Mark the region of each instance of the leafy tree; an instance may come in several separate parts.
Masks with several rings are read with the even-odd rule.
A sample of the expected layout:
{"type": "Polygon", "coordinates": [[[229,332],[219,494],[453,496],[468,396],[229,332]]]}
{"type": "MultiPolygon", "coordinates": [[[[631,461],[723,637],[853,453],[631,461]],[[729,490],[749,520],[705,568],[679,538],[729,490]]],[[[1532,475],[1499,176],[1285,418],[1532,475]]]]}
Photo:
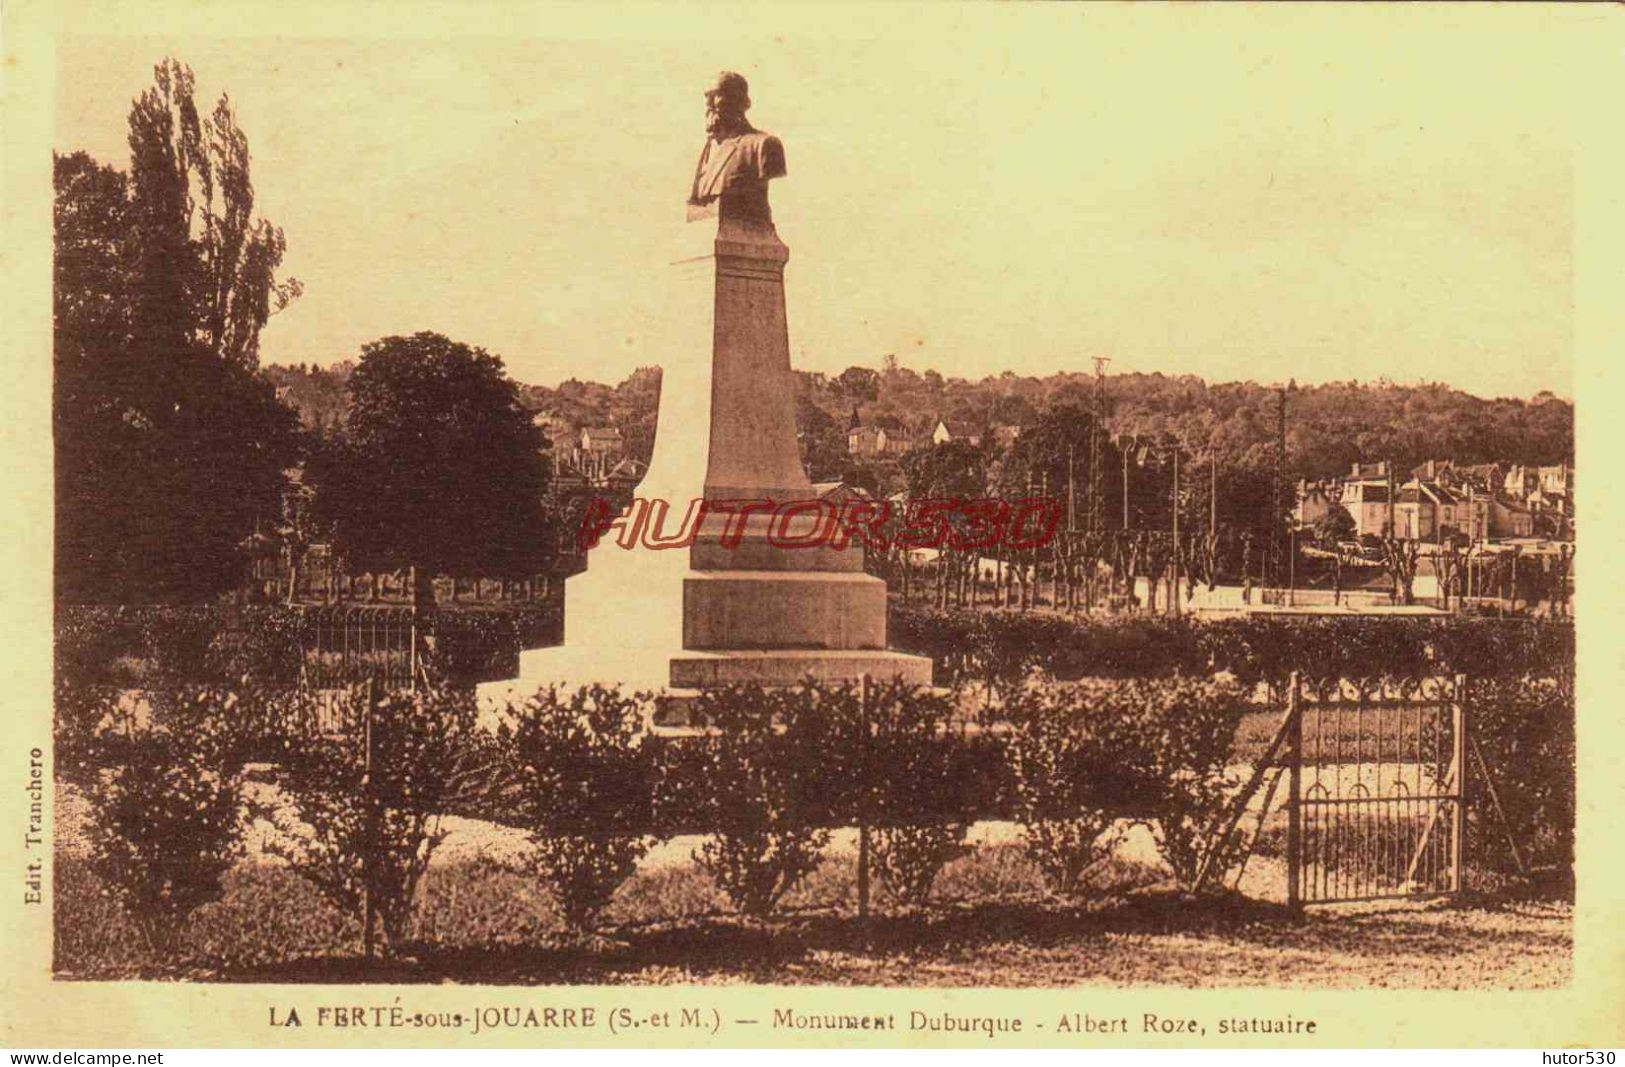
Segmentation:
{"type": "Polygon", "coordinates": [[[917,449],[905,455],[901,460],[910,497],[914,499],[976,499],[986,492],[986,459],[981,449],[962,440],[951,440],[922,449],[917,449]]]}
{"type": "Polygon", "coordinates": [[[130,169],[125,175],[78,152],[54,161],[56,243],[54,329],[58,592],[68,600],[170,600],[210,595],[234,584],[242,565],[239,546],[260,519],[277,516],[284,471],[296,456],[292,418],[256,371],[259,334],[270,316],[299,294],[298,282],[275,279],[285,245],[280,230],[254,218],[247,142],[223,96],[208,119],[198,117],[191,71],[171,59],[155,68],[155,85],[135,101],[130,112],[130,169]]]}
{"type": "Polygon", "coordinates": [[[1355,536],[1356,526],[1353,517],[1346,508],[1340,505],[1333,505],[1314,524],[1315,535],[1320,544],[1327,547],[1334,547],[1338,544],[1352,540],[1355,536]]]}
{"type": "Polygon", "coordinates": [[[873,401],[877,398],[881,376],[872,369],[855,366],[850,366],[835,379],[835,383],[849,399],[862,401],[873,401]]]}
{"type": "Polygon", "coordinates": [[[345,439],[327,441],[325,454],[311,471],[323,518],[330,523],[346,558],[366,570],[420,566],[439,573],[504,575],[533,574],[546,547],[543,501],[548,481],[545,436],[519,402],[517,389],[497,356],[435,333],[421,332],[408,337],[390,336],[366,345],[350,380],[345,439]]]}
{"type": "Polygon", "coordinates": [[[803,394],[797,397],[798,438],[803,465],[815,482],[839,479],[849,464],[848,439],[844,424],[829,415],[803,394]]]}

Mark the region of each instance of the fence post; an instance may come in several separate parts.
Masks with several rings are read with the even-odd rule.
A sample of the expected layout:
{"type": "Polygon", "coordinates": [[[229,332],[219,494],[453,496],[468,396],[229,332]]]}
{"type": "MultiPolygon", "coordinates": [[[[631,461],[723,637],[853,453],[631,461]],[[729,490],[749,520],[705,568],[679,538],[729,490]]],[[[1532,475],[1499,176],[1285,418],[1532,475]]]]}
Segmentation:
{"type": "Polygon", "coordinates": [[[369,963],[374,959],[374,903],[370,887],[372,871],[375,830],[375,823],[372,791],[373,723],[373,709],[375,681],[369,677],[364,687],[363,739],[364,743],[362,789],[363,810],[366,827],[362,875],[363,933],[364,959],[369,963]]]}
{"type": "MultiPolygon", "coordinates": [[[[866,923],[869,916],[870,895],[869,872],[869,855],[870,847],[867,811],[869,805],[866,796],[860,796],[858,811],[858,851],[857,874],[858,913],[860,921],[866,923]]],[[[862,787],[860,793],[867,791],[871,782],[869,759],[871,750],[869,694],[870,676],[865,673],[860,676],[859,694],[860,708],[861,743],[865,746],[858,762],[863,771],[862,787]]]]}
{"type": "Polygon", "coordinates": [[[1296,670],[1289,675],[1288,702],[1288,755],[1289,785],[1287,841],[1287,891],[1289,912],[1300,917],[1303,909],[1302,894],[1301,779],[1302,751],[1302,722],[1300,700],[1300,676],[1296,670]]]}
{"type": "Polygon", "coordinates": [[[432,589],[432,580],[427,580],[418,566],[414,565],[410,569],[411,595],[410,601],[409,646],[408,664],[409,672],[409,690],[417,692],[419,676],[425,665],[420,657],[420,644],[424,639],[423,631],[429,622],[428,615],[434,608],[434,597],[432,589]]]}
{"type": "Polygon", "coordinates": [[[1456,777],[1452,824],[1451,867],[1451,893],[1459,893],[1461,889],[1465,839],[1468,765],[1467,758],[1468,733],[1470,722],[1467,705],[1466,674],[1456,674],[1454,680],[1452,761],[1455,768],[1456,777]]]}

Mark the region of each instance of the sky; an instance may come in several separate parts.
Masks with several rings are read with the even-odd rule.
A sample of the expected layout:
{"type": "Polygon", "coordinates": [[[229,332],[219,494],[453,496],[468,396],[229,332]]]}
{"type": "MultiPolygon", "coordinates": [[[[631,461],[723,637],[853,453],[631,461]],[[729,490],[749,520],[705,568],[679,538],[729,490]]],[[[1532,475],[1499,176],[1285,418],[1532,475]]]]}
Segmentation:
{"type": "Polygon", "coordinates": [[[572,8],[471,7],[455,25],[359,18],[267,28],[225,18],[159,27],[84,20],[58,44],[55,147],[125,166],[128,106],[166,55],[194,68],[201,103],[228,91],[252,151],[258,212],[286,231],[285,272],[302,280],[306,294],[265,328],[261,361],[335,363],[380,336],[432,329],[499,354],[518,380],[549,385],[571,377],[616,382],[636,367],[690,355],[659,351],[654,292],[674,242],[693,238],[682,205],[703,138],[703,90],[719,69],[738,69],[751,80],[752,122],[784,140],[789,174],[772,186],[775,221],[792,254],[786,277],[792,360],[801,369],[833,373],[895,354],[903,366],[963,377],[1087,370],[1103,354],[1114,371],[1197,373],[1211,380],[1444,382],[1484,396],[1573,395],[1574,124],[1568,120],[1563,13],[1443,6],[836,7],[824,5],[749,17],[618,20],[572,8]]]}

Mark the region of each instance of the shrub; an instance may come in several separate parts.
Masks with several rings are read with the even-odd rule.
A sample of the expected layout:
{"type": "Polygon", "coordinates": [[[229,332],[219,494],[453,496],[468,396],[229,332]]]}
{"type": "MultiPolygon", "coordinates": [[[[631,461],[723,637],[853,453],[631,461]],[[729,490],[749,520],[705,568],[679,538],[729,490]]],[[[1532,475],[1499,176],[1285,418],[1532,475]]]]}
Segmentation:
{"type": "Polygon", "coordinates": [[[1088,868],[1108,855],[1116,837],[1110,831],[1121,818],[1135,819],[1150,825],[1162,855],[1183,887],[1192,888],[1203,859],[1211,853],[1221,872],[1238,862],[1244,848],[1234,839],[1218,840],[1233,788],[1225,769],[1245,707],[1240,689],[1229,683],[1176,677],[1046,684],[1030,688],[1019,700],[1010,752],[1020,820],[1027,832],[1029,852],[1057,893],[1075,895],[1088,868]]]}
{"type": "Polygon", "coordinates": [[[1193,890],[1205,860],[1221,877],[1238,865],[1246,852],[1246,841],[1238,834],[1226,833],[1225,819],[1240,782],[1227,773],[1238,728],[1247,709],[1237,685],[1185,678],[1123,687],[1124,713],[1141,744],[1149,747],[1157,795],[1153,807],[1153,830],[1161,853],[1183,889],[1193,890]]]}
{"type": "Polygon", "coordinates": [[[599,914],[648,848],[654,781],[653,747],[642,743],[647,695],[628,696],[615,689],[595,685],[577,690],[565,698],[555,689],[543,690],[516,709],[518,722],[511,735],[511,757],[521,792],[521,807],[535,847],[535,871],[552,888],[566,922],[580,933],[594,929],[599,914]]]}
{"type": "Polygon", "coordinates": [[[116,692],[104,686],[81,684],[59,674],[54,687],[53,723],[54,772],[58,779],[87,789],[94,788],[103,752],[103,733],[112,723],[116,708],[116,692]]]}
{"type": "Polygon", "coordinates": [[[820,754],[829,752],[822,691],[812,686],[766,690],[758,686],[734,686],[704,692],[695,700],[694,713],[713,733],[693,743],[694,796],[713,835],[696,854],[696,860],[709,872],[739,911],[758,920],[769,915],[782,897],[815,870],[830,833],[819,826],[820,754]]]}
{"type": "Polygon", "coordinates": [[[360,917],[369,894],[388,947],[397,947],[408,933],[417,888],[432,853],[441,840],[440,816],[468,775],[469,753],[475,749],[475,707],[470,693],[441,689],[368,695],[370,687],[358,690],[357,700],[370,701],[371,774],[368,770],[366,704],[348,717],[355,726],[342,736],[308,736],[292,746],[284,786],[293,808],[261,805],[260,812],[279,831],[267,844],[267,852],[281,856],[341,911],[360,917]]]}
{"type": "Polygon", "coordinates": [[[203,689],[173,695],[149,722],[136,729],[127,718],[123,731],[103,746],[100,728],[91,735],[98,750],[94,758],[106,768],[87,792],[92,812],[89,830],[92,869],[127,912],[150,949],[160,953],[172,946],[185,920],[197,907],[221,898],[223,878],[239,852],[238,832],[242,805],[238,767],[233,765],[224,721],[235,701],[230,695],[203,689]]]}
{"type": "Polygon", "coordinates": [[[1126,796],[1113,796],[1112,784],[1122,767],[1116,761],[1123,755],[1102,718],[1090,714],[1087,698],[1092,687],[1052,684],[1027,689],[1011,711],[1016,728],[1008,747],[1018,820],[1024,829],[1026,850],[1054,894],[1077,896],[1088,868],[1109,857],[1116,843],[1114,806],[1130,802],[1126,796]]]}
{"type": "MultiPolygon", "coordinates": [[[[1526,864],[1569,869],[1573,864],[1576,809],[1575,697],[1572,679],[1524,678],[1469,678],[1468,695],[1469,729],[1482,755],[1512,835],[1526,864]]],[[[1483,773],[1470,756],[1468,777],[1469,811],[1481,836],[1479,854],[1501,871],[1515,868],[1503,829],[1498,823],[1483,773]]]]}
{"type": "Polygon", "coordinates": [[[916,907],[923,905],[941,868],[965,852],[963,843],[978,793],[969,779],[974,772],[959,735],[948,730],[959,694],[942,694],[893,683],[869,688],[866,708],[848,698],[848,706],[857,711],[856,750],[842,763],[856,779],[849,794],[854,803],[853,822],[860,818],[874,826],[872,860],[882,888],[897,902],[916,907]]]}

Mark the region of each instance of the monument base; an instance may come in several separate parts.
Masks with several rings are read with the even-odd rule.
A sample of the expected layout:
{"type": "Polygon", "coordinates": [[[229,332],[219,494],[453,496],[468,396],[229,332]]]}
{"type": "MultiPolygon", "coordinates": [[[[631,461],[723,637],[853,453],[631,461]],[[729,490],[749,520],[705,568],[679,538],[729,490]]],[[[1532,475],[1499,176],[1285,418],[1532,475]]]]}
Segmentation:
{"type": "Polygon", "coordinates": [[[928,688],[932,683],[932,661],[928,658],[885,649],[808,649],[707,651],[677,648],[559,646],[523,651],[519,677],[480,685],[477,694],[481,710],[498,711],[552,685],[564,691],[593,684],[616,685],[624,691],[645,691],[680,700],[706,688],[753,683],[768,686],[789,686],[811,679],[826,684],[854,683],[865,675],[880,683],[896,681],[928,688]]]}

